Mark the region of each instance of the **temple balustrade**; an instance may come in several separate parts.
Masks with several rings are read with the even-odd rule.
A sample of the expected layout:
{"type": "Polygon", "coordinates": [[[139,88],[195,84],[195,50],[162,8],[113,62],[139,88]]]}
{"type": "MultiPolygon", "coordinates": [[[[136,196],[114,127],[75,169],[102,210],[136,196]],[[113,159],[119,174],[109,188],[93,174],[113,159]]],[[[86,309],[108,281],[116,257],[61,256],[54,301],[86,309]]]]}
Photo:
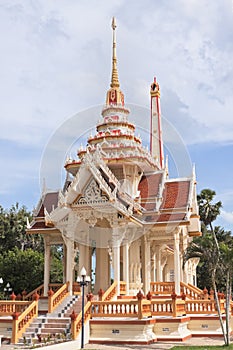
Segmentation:
{"type": "Polygon", "coordinates": [[[67,282],[54,293],[52,289],[49,290],[48,295],[48,312],[51,313],[65,298],[65,297],[69,295],[69,282],[67,282]]]}
{"type": "Polygon", "coordinates": [[[186,295],[186,298],[195,299],[203,299],[204,297],[204,291],[197,287],[193,285],[184,283],[185,282],[180,282],[181,292],[186,295]]]}
{"type": "MultiPolygon", "coordinates": [[[[74,313],[76,312],[74,310],[70,316],[71,320],[71,329],[72,339],[75,340],[79,334],[81,330],[82,326],[82,312],[81,312],[78,314],[74,313]]],[[[86,323],[91,317],[91,312],[92,304],[89,300],[85,305],[84,310],[84,323],[86,323]]]]}
{"type": "Polygon", "coordinates": [[[127,291],[127,289],[126,282],[122,281],[120,281],[120,295],[126,295],[127,291]]]}
{"type": "Polygon", "coordinates": [[[150,290],[153,296],[154,295],[171,295],[175,288],[175,282],[151,282],[150,285],[150,290]]]}
{"type": "Polygon", "coordinates": [[[98,294],[99,296],[99,301],[107,301],[111,300],[114,296],[117,296],[117,282],[113,282],[113,283],[105,292],[102,290],[100,290],[98,294]]]}
{"type": "Polygon", "coordinates": [[[11,301],[1,300],[0,303],[0,316],[12,316],[13,313],[21,313],[25,311],[31,303],[31,301],[17,301],[13,300],[11,301]]]}
{"type": "Polygon", "coordinates": [[[34,300],[20,315],[18,312],[14,312],[12,316],[13,317],[12,332],[11,342],[12,344],[16,344],[17,343],[19,339],[25,331],[28,326],[29,328],[29,326],[35,317],[36,318],[38,315],[38,300],[34,300]]]}
{"type": "MultiPolygon", "coordinates": [[[[40,299],[42,297],[47,297],[47,295],[44,295],[44,283],[29,293],[27,294],[24,290],[22,293],[22,299],[25,300],[34,300],[36,295],[39,295],[40,299]]],[[[61,283],[51,283],[48,285],[49,289],[50,290],[51,290],[55,293],[64,285],[61,283]]],[[[73,294],[78,295],[82,292],[81,291],[79,284],[76,282],[74,282],[73,285],[73,294]]]]}
{"type": "MultiPolygon", "coordinates": [[[[217,314],[217,309],[216,302],[213,300],[186,300],[185,303],[185,308],[186,314],[217,314]]],[[[222,314],[225,313],[225,301],[224,299],[220,299],[219,301],[220,305],[220,311],[222,314]]]]}

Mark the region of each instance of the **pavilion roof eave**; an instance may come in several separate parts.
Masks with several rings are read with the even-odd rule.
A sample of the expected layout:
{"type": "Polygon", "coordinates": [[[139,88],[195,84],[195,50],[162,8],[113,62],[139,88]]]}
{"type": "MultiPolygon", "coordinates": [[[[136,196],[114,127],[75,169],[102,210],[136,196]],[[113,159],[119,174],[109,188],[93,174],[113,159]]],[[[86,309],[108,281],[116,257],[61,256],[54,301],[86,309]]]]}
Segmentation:
{"type": "Polygon", "coordinates": [[[26,232],[26,234],[46,234],[50,233],[55,234],[59,234],[61,233],[60,230],[54,227],[53,228],[49,227],[47,228],[31,229],[27,229],[26,232]]]}
{"type": "Polygon", "coordinates": [[[143,224],[141,225],[152,226],[158,226],[156,227],[163,226],[161,227],[168,226],[175,226],[179,225],[180,227],[180,225],[185,226],[190,224],[190,221],[188,220],[178,220],[176,221],[160,221],[162,222],[150,221],[147,222],[143,221],[139,221],[143,224]]]}

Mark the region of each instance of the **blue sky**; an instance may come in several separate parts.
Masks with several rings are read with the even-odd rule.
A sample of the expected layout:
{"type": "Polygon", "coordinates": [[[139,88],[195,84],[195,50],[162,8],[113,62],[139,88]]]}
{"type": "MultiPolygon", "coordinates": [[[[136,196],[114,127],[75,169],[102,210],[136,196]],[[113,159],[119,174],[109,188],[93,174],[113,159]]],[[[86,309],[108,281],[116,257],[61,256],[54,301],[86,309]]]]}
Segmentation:
{"type": "MultiPolygon", "coordinates": [[[[83,142],[100,117],[100,113],[110,81],[112,33],[110,25],[112,15],[117,17],[117,50],[119,75],[126,102],[138,106],[144,110],[149,107],[149,87],[155,75],[160,84],[162,113],[164,117],[174,128],[182,141],[182,146],[195,164],[199,191],[207,187],[214,189],[217,193],[216,199],[223,202],[222,214],[218,223],[229,229],[233,229],[233,156],[233,96],[233,0],[214,1],[210,0],[137,1],[115,0],[82,1],[72,0],[1,0],[0,5],[1,60],[0,69],[1,122],[0,135],[1,156],[0,193],[0,204],[7,208],[17,201],[31,209],[36,205],[40,195],[40,183],[45,171],[54,165],[62,179],[64,175],[62,168],[66,156],[83,142]],[[46,155],[52,149],[50,162],[44,162],[46,155]],[[87,117],[86,110],[90,112],[87,117]]],[[[149,121],[142,111],[131,118],[141,131],[147,129],[149,121]]],[[[59,187],[59,181],[48,179],[48,187],[59,187]]],[[[187,168],[187,177],[191,170],[187,168]]],[[[166,143],[166,132],[163,128],[166,143]]]]}

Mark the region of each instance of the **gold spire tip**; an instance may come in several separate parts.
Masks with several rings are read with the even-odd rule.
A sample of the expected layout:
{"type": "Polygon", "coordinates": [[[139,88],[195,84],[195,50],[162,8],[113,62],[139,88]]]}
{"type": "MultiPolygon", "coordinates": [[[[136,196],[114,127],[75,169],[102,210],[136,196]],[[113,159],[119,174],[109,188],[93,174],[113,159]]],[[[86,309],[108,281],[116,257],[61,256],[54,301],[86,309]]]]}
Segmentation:
{"type": "Polygon", "coordinates": [[[116,28],[116,20],[114,16],[112,19],[112,29],[115,30],[116,28]]]}

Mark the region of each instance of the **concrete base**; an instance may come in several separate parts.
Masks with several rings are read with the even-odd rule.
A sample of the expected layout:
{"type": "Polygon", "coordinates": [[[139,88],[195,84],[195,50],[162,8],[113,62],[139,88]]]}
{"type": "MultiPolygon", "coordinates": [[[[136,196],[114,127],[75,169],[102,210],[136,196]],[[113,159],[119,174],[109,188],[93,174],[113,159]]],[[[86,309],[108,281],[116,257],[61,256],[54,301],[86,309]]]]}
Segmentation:
{"type": "Polygon", "coordinates": [[[96,319],[94,320],[90,320],[90,338],[89,343],[96,344],[100,343],[109,344],[117,344],[121,343],[130,344],[148,344],[156,342],[156,337],[153,331],[154,324],[154,320],[144,320],[120,319],[110,320],[96,319]]]}
{"type": "Polygon", "coordinates": [[[192,337],[191,331],[188,328],[188,324],[190,320],[190,318],[185,316],[184,317],[170,318],[162,317],[164,318],[156,318],[156,321],[154,325],[154,329],[153,330],[156,336],[158,341],[184,341],[192,337]]]}
{"type": "MultiPolygon", "coordinates": [[[[198,315],[197,316],[193,315],[194,316],[190,316],[190,319],[188,327],[191,332],[193,337],[201,337],[205,336],[210,337],[223,337],[220,323],[219,318],[217,315],[202,316],[198,315]]],[[[232,330],[232,319],[230,319],[230,333],[232,330]]],[[[225,329],[225,316],[223,316],[224,327],[225,329]]]]}

